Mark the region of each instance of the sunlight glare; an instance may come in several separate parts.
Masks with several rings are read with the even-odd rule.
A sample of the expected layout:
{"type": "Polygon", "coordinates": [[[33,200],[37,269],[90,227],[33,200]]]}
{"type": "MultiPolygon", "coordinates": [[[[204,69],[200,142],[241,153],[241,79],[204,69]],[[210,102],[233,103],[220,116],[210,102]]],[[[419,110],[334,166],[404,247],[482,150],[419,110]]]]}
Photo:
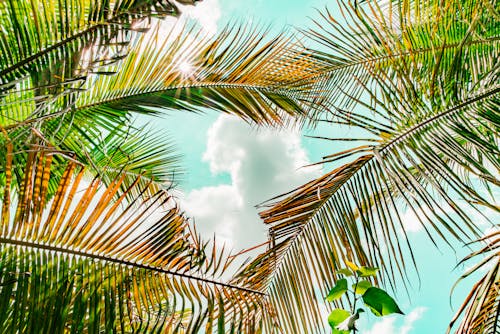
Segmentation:
{"type": "Polygon", "coordinates": [[[191,63],[190,63],[187,61],[183,61],[179,63],[178,68],[180,72],[187,76],[193,73],[194,72],[194,68],[191,63]]]}

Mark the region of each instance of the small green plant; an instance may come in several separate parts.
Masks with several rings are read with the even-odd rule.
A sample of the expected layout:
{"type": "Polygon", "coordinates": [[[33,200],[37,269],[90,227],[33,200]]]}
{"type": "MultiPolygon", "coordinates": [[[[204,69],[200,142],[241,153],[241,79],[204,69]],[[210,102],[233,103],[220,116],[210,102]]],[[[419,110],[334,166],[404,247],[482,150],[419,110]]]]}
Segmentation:
{"type": "Polygon", "coordinates": [[[333,330],[332,334],[343,334],[356,333],[355,323],[359,318],[361,313],[366,311],[362,308],[357,308],[358,302],[361,298],[364,304],[375,316],[380,317],[396,313],[403,314],[396,302],[387,292],[373,285],[374,278],[377,274],[378,268],[366,267],[359,267],[355,264],[347,261],[348,268],[341,269],[336,272],[341,278],[337,280],[336,284],[325,298],[329,302],[333,302],[340,299],[345,296],[348,300],[351,307],[350,311],[337,308],[332,311],[328,317],[328,321],[333,330]],[[353,282],[350,289],[348,279],[353,282]]]}

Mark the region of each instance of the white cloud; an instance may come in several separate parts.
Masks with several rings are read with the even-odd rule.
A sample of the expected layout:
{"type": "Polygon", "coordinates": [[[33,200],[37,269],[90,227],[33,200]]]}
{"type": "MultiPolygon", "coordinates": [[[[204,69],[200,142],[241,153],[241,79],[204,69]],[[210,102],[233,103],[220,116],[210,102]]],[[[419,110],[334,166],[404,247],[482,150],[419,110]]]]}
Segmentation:
{"type": "Polygon", "coordinates": [[[361,334],[409,334],[413,328],[415,322],[421,318],[426,309],[425,307],[417,307],[408,314],[403,317],[403,322],[401,326],[397,325],[398,320],[400,320],[401,316],[389,316],[385,317],[381,320],[375,323],[370,330],[365,331],[361,331],[361,334]]]}
{"type": "Polygon", "coordinates": [[[218,24],[221,14],[219,0],[203,0],[205,1],[198,2],[194,5],[183,5],[177,2],[176,4],[181,12],[179,17],[168,16],[160,21],[160,34],[165,36],[170,35],[173,40],[180,32],[187,22],[195,21],[202,28],[206,35],[211,36],[216,35],[218,28],[218,24]]]}
{"type": "Polygon", "coordinates": [[[209,164],[212,173],[226,173],[230,175],[231,183],[197,189],[188,193],[182,201],[182,207],[196,220],[197,228],[204,236],[215,234],[237,250],[251,247],[266,240],[267,228],[259,219],[255,205],[265,200],[290,190],[320,175],[320,168],[300,168],[309,163],[306,152],[301,146],[299,131],[279,131],[267,129],[254,129],[237,118],[221,114],[208,131],[206,149],[202,159],[209,164]]]}
{"type": "Polygon", "coordinates": [[[233,236],[232,232],[235,228],[238,222],[234,216],[234,212],[243,206],[243,200],[237,189],[232,185],[220,185],[218,186],[201,188],[191,191],[183,203],[182,208],[188,211],[188,215],[195,218],[197,230],[206,238],[210,238],[213,233],[217,235],[218,242],[231,244],[233,236]]]}
{"type": "Polygon", "coordinates": [[[205,31],[210,35],[214,35],[217,31],[217,25],[221,15],[220,5],[218,0],[204,0],[200,2],[197,2],[195,6],[189,5],[178,5],[181,11],[184,18],[190,18],[196,20],[205,31]]]}
{"type": "MultiPolygon", "coordinates": [[[[470,217],[472,221],[477,226],[491,232],[492,227],[491,222],[495,221],[497,213],[491,209],[484,206],[478,206],[477,210],[473,208],[468,204],[460,200],[456,200],[460,208],[466,215],[470,217]]],[[[423,226],[413,211],[409,208],[402,214],[401,219],[406,232],[413,233],[417,233],[423,230],[423,226]]],[[[454,218],[458,218],[455,212],[450,206],[442,202],[438,204],[443,208],[444,212],[454,218]]],[[[487,196],[483,194],[486,200],[490,200],[492,205],[497,205],[495,201],[496,198],[500,198],[500,192],[495,188],[491,196],[487,196]]],[[[421,208],[417,208],[416,213],[421,217],[423,222],[425,223],[426,219],[421,208]]],[[[430,210],[423,205],[423,210],[429,211],[430,210]]],[[[477,188],[480,190],[484,190],[479,187],[477,188]]]]}
{"type": "MultiPolygon", "coordinates": [[[[401,220],[406,232],[414,233],[419,232],[423,229],[423,227],[421,223],[418,219],[415,213],[410,209],[409,209],[401,216],[401,220]]],[[[422,216],[422,212],[420,209],[416,209],[417,213],[421,216],[422,216]]]]}
{"type": "Polygon", "coordinates": [[[410,312],[406,317],[405,315],[404,323],[399,332],[397,333],[404,334],[408,334],[413,328],[413,324],[423,316],[423,314],[426,310],[426,308],[422,307],[418,307],[410,312]]]}
{"type": "Polygon", "coordinates": [[[384,318],[380,321],[376,322],[371,329],[372,330],[364,331],[363,330],[362,334],[387,334],[396,333],[395,330],[395,324],[396,318],[392,317],[387,317],[389,318],[384,318]]]}

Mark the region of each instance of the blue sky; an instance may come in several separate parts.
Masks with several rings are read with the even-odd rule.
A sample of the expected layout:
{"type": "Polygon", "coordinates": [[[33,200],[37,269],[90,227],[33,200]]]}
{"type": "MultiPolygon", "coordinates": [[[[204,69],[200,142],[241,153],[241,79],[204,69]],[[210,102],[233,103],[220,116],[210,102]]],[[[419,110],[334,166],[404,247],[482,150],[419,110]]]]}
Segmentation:
{"type": "MultiPolygon", "coordinates": [[[[184,157],[183,163],[187,171],[180,189],[183,207],[195,219],[199,231],[208,237],[214,234],[236,250],[247,248],[266,240],[266,228],[259,220],[254,206],[258,203],[292,189],[321,174],[321,168],[301,168],[306,164],[320,160],[323,155],[337,151],[340,147],[328,142],[304,138],[304,132],[335,136],[330,128],[300,131],[296,129],[277,131],[266,129],[255,129],[235,118],[208,111],[203,116],[187,113],[171,112],[159,121],[155,120],[153,126],[159,129],[165,129],[178,145],[184,157]]],[[[454,311],[450,306],[450,289],[464,268],[453,269],[457,262],[467,253],[467,249],[460,249],[455,253],[445,246],[438,250],[431,244],[414,217],[407,212],[403,219],[413,242],[420,271],[420,281],[415,277],[407,295],[403,288],[395,297],[406,315],[379,319],[364,313],[359,323],[360,333],[364,334],[423,333],[444,333],[454,311]]],[[[322,9],[327,5],[326,1],[271,0],[241,1],[217,0],[205,0],[193,8],[185,8],[186,16],[198,20],[208,33],[214,33],[228,22],[245,22],[250,20],[261,25],[271,24],[277,32],[284,27],[298,26],[303,28],[311,26],[310,17],[315,18],[319,16],[315,8],[322,9]]],[[[451,303],[456,310],[473,281],[463,282],[454,294],[451,303]]],[[[333,1],[329,7],[334,8],[333,1]]]]}

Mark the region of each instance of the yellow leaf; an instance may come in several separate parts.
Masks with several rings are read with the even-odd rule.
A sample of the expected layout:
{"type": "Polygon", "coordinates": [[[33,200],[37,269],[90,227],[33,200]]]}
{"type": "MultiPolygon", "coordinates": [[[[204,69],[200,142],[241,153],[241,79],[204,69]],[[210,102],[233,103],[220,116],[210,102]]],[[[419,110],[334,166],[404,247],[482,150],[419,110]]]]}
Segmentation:
{"type": "Polygon", "coordinates": [[[359,267],[355,264],[349,261],[345,261],[347,266],[352,270],[355,271],[359,270],[359,267]]]}
{"type": "Polygon", "coordinates": [[[392,134],[385,132],[381,131],[383,132],[380,132],[380,136],[383,140],[387,140],[391,139],[392,135],[392,134]]]}

